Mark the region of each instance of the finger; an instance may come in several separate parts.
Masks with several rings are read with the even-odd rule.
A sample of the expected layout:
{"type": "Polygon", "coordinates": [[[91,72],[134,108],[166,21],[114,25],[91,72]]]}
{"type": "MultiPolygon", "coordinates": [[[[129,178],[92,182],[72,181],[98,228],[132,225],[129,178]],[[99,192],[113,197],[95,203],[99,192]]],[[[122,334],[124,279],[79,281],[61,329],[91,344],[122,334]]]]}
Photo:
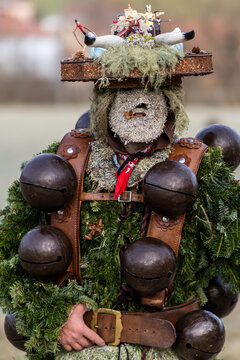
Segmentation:
{"type": "Polygon", "coordinates": [[[72,347],[70,345],[62,343],[62,345],[66,351],[70,351],[68,352],[72,351],[72,347]]]}
{"type": "Polygon", "coordinates": [[[81,346],[85,347],[89,347],[93,345],[93,343],[86,338],[84,337],[83,337],[77,341],[81,346]]]}
{"type": "Polygon", "coordinates": [[[79,351],[83,349],[83,345],[82,347],[79,343],[73,343],[72,346],[74,350],[79,351]]]}
{"type": "Polygon", "coordinates": [[[98,335],[96,333],[86,326],[84,328],[84,336],[92,342],[98,345],[99,346],[104,346],[105,344],[104,340],[98,335]]]}
{"type": "Polygon", "coordinates": [[[71,337],[66,335],[67,334],[62,334],[60,338],[60,341],[59,341],[62,346],[67,345],[71,345],[71,337]]]}

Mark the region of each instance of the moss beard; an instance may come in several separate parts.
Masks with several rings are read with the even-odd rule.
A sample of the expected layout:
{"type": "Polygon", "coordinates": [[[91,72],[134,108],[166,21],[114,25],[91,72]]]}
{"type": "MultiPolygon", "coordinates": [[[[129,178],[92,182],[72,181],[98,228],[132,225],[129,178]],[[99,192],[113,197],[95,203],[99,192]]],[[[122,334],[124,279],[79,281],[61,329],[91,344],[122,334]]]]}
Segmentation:
{"type": "Polygon", "coordinates": [[[120,138],[124,145],[131,143],[145,143],[147,144],[158,138],[162,134],[167,118],[168,111],[165,97],[161,91],[155,91],[140,89],[134,90],[120,90],[118,91],[110,110],[109,117],[109,124],[112,131],[120,138]]]}

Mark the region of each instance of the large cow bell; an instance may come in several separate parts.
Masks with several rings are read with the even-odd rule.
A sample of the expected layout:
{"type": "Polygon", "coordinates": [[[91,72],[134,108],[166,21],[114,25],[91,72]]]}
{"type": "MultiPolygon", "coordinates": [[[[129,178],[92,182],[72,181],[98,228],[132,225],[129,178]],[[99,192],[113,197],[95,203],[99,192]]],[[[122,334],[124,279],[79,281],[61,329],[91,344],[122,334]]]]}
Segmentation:
{"type": "Polygon", "coordinates": [[[210,360],[215,358],[222,349],[225,341],[225,330],[223,324],[219,318],[210,312],[202,310],[196,310],[185,315],[176,323],[177,339],[174,345],[174,348],[177,354],[181,359],[188,360],[210,360]]]}
{"type": "Polygon", "coordinates": [[[212,279],[210,283],[208,288],[205,291],[208,301],[204,308],[205,309],[210,311],[216,315],[221,318],[226,316],[230,314],[232,312],[236,305],[238,301],[238,294],[234,294],[230,289],[229,285],[225,284],[221,279],[219,275],[218,277],[212,279]]]}
{"type": "Polygon", "coordinates": [[[222,147],[223,158],[225,162],[229,165],[232,170],[236,169],[240,162],[240,137],[236,131],[229,127],[224,125],[217,124],[213,124],[205,128],[199,132],[196,136],[196,138],[201,139],[204,143],[213,148],[217,148],[218,146],[222,147]]]}
{"type": "Polygon", "coordinates": [[[20,179],[20,185],[23,196],[33,207],[50,212],[62,209],[66,206],[71,199],[76,189],[77,183],[76,174],[73,168],[69,162],[60,156],[53,154],[40,154],[29,161],[23,170],[20,179]]]}
{"type": "Polygon", "coordinates": [[[198,183],[195,174],[185,165],[175,161],[167,161],[157,164],[150,169],[146,175],[144,180],[143,189],[144,202],[149,208],[157,213],[169,216],[178,216],[183,214],[194,204],[198,190],[198,183]]]}
{"type": "Polygon", "coordinates": [[[26,350],[24,346],[25,343],[28,339],[25,337],[19,334],[18,333],[16,327],[16,319],[12,314],[8,314],[5,318],[4,323],[4,328],[5,334],[10,343],[18,349],[23,351],[27,351],[26,350]]]}
{"type": "Polygon", "coordinates": [[[28,232],[22,239],[19,246],[18,252],[21,264],[25,271],[35,278],[42,281],[55,281],[59,277],[64,274],[71,262],[72,256],[72,246],[70,241],[66,235],[59,229],[52,226],[39,226],[28,232]]]}
{"type": "Polygon", "coordinates": [[[144,237],[128,245],[126,249],[120,252],[120,257],[122,273],[128,284],[132,289],[142,294],[152,295],[163,289],[168,288],[170,284],[173,280],[177,269],[177,263],[175,254],[170,247],[159,239],[148,237],[144,237]]]}

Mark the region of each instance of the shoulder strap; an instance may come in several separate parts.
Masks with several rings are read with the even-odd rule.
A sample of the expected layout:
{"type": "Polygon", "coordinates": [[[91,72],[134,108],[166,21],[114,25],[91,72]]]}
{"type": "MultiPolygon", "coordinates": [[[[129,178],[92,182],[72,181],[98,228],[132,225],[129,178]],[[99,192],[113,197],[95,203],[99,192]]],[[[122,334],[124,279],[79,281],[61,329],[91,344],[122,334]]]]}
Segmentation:
{"type": "MultiPolygon", "coordinates": [[[[154,212],[151,212],[150,219],[148,227],[147,236],[160,239],[172,248],[177,258],[181,239],[182,230],[185,218],[185,214],[181,216],[173,217],[166,216],[163,214],[158,214],[154,212]]],[[[179,161],[179,162],[188,166],[196,175],[197,173],[202,159],[208,148],[202,141],[194,138],[185,138],[176,141],[174,145],[174,152],[170,155],[169,160],[179,161]]],[[[144,305],[156,306],[160,308],[164,307],[167,301],[168,295],[172,292],[173,282],[168,289],[164,289],[153,296],[142,296],[141,301],[144,305]]]]}
{"type": "MultiPolygon", "coordinates": [[[[185,214],[181,216],[173,217],[166,216],[163,214],[158,214],[152,211],[148,227],[147,236],[152,237],[159,238],[170,246],[178,258],[178,252],[181,239],[181,234],[185,218],[185,214]]],[[[190,168],[196,175],[203,157],[206,152],[208,147],[203,142],[198,139],[192,138],[182,138],[184,139],[177,140],[174,145],[174,152],[170,155],[169,160],[174,160],[184,164],[190,168]]]]}
{"type": "Polygon", "coordinates": [[[79,233],[80,211],[82,201],[80,201],[80,195],[83,189],[83,183],[86,167],[90,153],[90,143],[93,139],[89,134],[86,129],[76,129],[65,135],[60,144],[58,149],[57,154],[65,158],[73,167],[76,173],[77,179],[77,189],[71,201],[67,207],[51,215],[51,225],[61,229],[69,238],[72,244],[73,250],[73,255],[72,262],[67,271],[68,274],[58,281],[59,285],[68,277],[73,277],[81,285],[81,272],[80,263],[81,257],[80,248],[79,233]]]}

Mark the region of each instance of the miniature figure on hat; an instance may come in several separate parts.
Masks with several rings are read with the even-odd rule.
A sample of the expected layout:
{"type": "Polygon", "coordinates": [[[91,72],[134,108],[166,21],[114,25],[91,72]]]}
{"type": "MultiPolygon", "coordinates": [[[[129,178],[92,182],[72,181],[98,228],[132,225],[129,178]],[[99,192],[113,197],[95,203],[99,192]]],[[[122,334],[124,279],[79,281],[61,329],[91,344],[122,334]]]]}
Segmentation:
{"type": "Polygon", "coordinates": [[[154,30],[153,35],[154,36],[161,34],[161,23],[166,22],[171,22],[171,19],[167,20],[163,20],[161,19],[161,15],[165,13],[158,11],[154,11],[153,25],[154,30]]]}
{"type": "Polygon", "coordinates": [[[240,136],[227,126],[213,125],[204,129],[195,137],[182,137],[190,121],[183,106],[182,77],[191,75],[201,76],[213,73],[212,54],[202,51],[187,53],[178,50],[175,46],[194,38],[194,31],[175,31],[154,36],[144,33],[143,24],[148,25],[130,6],[114,22],[111,35],[98,36],[77,21],[77,27],[83,35],[83,42],[91,49],[103,49],[96,59],[76,55],[61,62],[62,81],[94,81],[94,93],[91,108],[80,117],[75,128],[65,135],[60,143],[54,144],[24,165],[20,179],[9,189],[9,205],[3,210],[0,238],[0,304],[4,311],[9,313],[5,321],[6,336],[16,346],[26,351],[30,359],[82,360],[93,359],[121,359],[212,360],[223,349],[226,331],[220,318],[229,314],[236,305],[240,288],[240,237],[238,229],[239,195],[240,186],[231,172],[240,164],[240,136]]]}

